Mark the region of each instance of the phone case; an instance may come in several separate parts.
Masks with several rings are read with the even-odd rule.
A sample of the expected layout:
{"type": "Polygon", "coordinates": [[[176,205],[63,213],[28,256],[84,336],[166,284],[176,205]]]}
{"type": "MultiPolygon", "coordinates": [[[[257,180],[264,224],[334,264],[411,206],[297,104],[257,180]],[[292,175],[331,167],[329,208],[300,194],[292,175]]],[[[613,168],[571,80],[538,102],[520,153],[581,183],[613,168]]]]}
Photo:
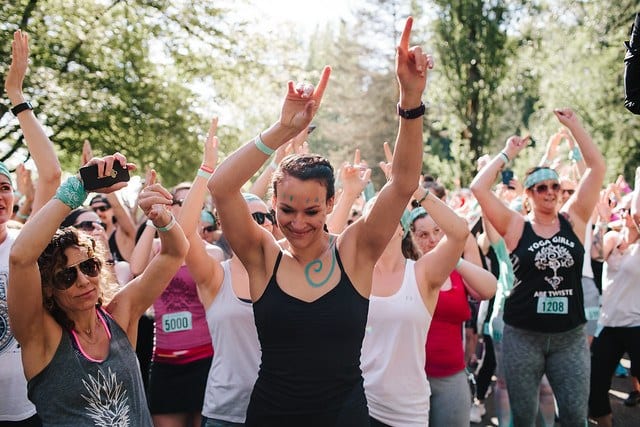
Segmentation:
{"type": "Polygon", "coordinates": [[[98,178],[98,165],[94,164],[80,168],[80,173],[85,190],[92,191],[101,188],[105,188],[119,182],[128,182],[130,179],[129,171],[118,162],[115,162],[113,168],[111,176],[100,178],[98,178]]]}

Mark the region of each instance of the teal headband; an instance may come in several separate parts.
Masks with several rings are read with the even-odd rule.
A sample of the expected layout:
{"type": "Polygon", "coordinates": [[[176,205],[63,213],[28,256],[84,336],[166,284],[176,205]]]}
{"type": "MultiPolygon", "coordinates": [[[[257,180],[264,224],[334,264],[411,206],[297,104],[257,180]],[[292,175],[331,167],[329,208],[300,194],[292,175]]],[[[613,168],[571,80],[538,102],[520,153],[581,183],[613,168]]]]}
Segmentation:
{"type": "Polygon", "coordinates": [[[414,223],[417,219],[423,215],[427,216],[427,214],[426,210],[422,207],[421,206],[414,209],[410,212],[409,223],[410,225],[414,223]]]}
{"type": "Polygon", "coordinates": [[[11,174],[7,167],[6,166],[3,162],[0,162],[0,174],[7,176],[12,187],[14,187],[14,186],[11,174]]]}
{"type": "Polygon", "coordinates": [[[548,168],[543,168],[538,170],[537,170],[529,175],[526,179],[524,183],[524,188],[528,189],[532,187],[536,184],[543,181],[548,180],[554,180],[558,181],[559,177],[557,173],[552,169],[548,168]]]}
{"type": "Polygon", "coordinates": [[[200,217],[202,222],[205,222],[210,223],[215,225],[216,223],[215,217],[213,215],[210,211],[206,210],[202,210],[201,213],[200,217]]]}
{"type": "Polygon", "coordinates": [[[401,225],[403,230],[403,240],[408,235],[412,221],[411,220],[411,212],[405,209],[400,220],[401,225]]]}

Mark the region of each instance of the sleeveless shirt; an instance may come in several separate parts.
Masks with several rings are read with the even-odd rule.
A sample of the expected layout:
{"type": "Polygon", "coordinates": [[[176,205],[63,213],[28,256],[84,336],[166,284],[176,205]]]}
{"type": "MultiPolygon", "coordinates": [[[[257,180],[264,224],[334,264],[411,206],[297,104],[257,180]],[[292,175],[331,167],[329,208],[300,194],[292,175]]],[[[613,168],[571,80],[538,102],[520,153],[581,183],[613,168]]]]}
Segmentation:
{"type": "Polygon", "coordinates": [[[602,285],[602,303],[599,324],[608,327],[640,327],[640,287],[637,282],[640,275],[640,242],[636,242],[628,246],[625,250],[621,250],[617,247],[612,251],[604,265],[602,285]]]}
{"type": "Polygon", "coordinates": [[[547,333],[557,333],[571,330],[586,322],[581,281],[584,257],[584,248],[567,220],[559,214],[560,230],[551,238],[544,238],[537,235],[529,221],[525,221],[523,233],[516,247],[512,252],[510,257],[512,262],[515,279],[513,287],[505,302],[504,322],[514,327],[532,331],[547,333]]]}
{"type": "Polygon", "coordinates": [[[251,392],[257,377],[260,360],[260,347],[252,310],[252,304],[239,299],[233,291],[230,260],[222,262],[224,278],[218,293],[206,312],[207,320],[213,345],[216,350],[208,376],[202,413],[206,417],[237,423],[244,423],[251,392]]]}
{"type": "Polygon", "coordinates": [[[44,426],[88,426],[153,427],[152,420],[148,409],[141,375],[136,355],[125,333],[115,321],[100,308],[99,315],[110,336],[108,356],[102,361],[89,360],[83,353],[79,344],[70,332],[63,329],[61,340],[52,360],[45,368],[28,382],[29,399],[33,401],[44,426]]]}
{"type": "Polygon", "coordinates": [[[428,376],[439,377],[447,377],[465,369],[464,352],[462,334],[464,322],[471,318],[471,313],[467,297],[467,292],[461,275],[455,269],[450,275],[451,288],[447,290],[440,290],[435,310],[425,343],[426,351],[426,364],[425,369],[428,376]]]}
{"type": "Polygon", "coordinates": [[[196,284],[191,275],[186,265],[182,265],[167,287],[153,305],[155,316],[155,343],[153,357],[154,362],[174,364],[184,364],[210,357],[214,354],[206,319],[205,311],[198,297],[196,284]]]}
{"type": "Polygon", "coordinates": [[[401,286],[394,295],[383,297],[371,295],[366,331],[362,347],[361,366],[363,373],[365,390],[371,416],[377,420],[388,425],[415,426],[426,426],[428,422],[430,387],[423,370],[426,362],[425,341],[432,317],[425,306],[416,281],[415,272],[415,261],[407,259],[405,266],[405,270],[401,286]]]}
{"type": "Polygon", "coordinates": [[[21,421],[33,416],[36,412],[34,405],[27,399],[27,383],[23,371],[20,347],[10,328],[7,301],[7,291],[9,276],[9,256],[10,250],[20,230],[8,229],[6,238],[0,245],[0,421],[21,421]]]}
{"type": "Polygon", "coordinates": [[[282,251],[278,256],[272,275],[262,296],[253,305],[255,320],[262,351],[262,358],[257,380],[252,393],[246,419],[246,426],[285,426],[326,427],[333,426],[356,427],[370,425],[360,366],[360,354],[368,312],[368,300],[359,294],[346,274],[337,251],[334,246],[334,254],[341,272],[339,283],[327,293],[312,302],[305,302],[286,293],[280,288],[276,280],[276,273],[282,257],[282,251]]]}

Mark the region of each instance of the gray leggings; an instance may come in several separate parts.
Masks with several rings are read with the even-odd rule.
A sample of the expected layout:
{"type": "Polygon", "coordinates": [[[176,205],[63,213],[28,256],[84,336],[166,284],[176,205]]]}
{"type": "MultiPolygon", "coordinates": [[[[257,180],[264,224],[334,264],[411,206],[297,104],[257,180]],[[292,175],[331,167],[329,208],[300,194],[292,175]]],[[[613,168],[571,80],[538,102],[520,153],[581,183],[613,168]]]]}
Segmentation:
{"type": "Polygon", "coordinates": [[[524,330],[505,325],[503,343],[503,354],[504,370],[512,413],[514,427],[534,426],[538,409],[538,386],[543,375],[547,375],[557,401],[561,426],[566,427],[585,427],[587,422],[590,368],[590,359],[584,325],[564,333],[542,333],[524,330]]]}
{"type": "Polygon", "coordinates": [[[450,376],[444,377],[434,377],[428,376],[431,391],[429,415],[429,426],[436,427],[444,426],[451,427],[469,427],[470,421],[471,395],[468,377],[464,369],[459,372],[450,376]]]}

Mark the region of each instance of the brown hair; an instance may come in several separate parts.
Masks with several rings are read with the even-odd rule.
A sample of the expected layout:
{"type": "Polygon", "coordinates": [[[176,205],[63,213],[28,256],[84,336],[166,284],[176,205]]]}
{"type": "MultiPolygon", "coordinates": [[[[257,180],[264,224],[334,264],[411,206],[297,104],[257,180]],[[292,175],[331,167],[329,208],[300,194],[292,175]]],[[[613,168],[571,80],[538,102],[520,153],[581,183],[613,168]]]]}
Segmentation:
{"type": "Polygon", "coordinates": [[[293,154],[284,158],[280,163],[272,178],[272,190],[275,197],[277,197],[277,187],[287,175],[304,181],[309,180],[315,180],[325,187],[327,191],[326,199],[328,200],[334,196],[335,192],[335,185],[334,170],[329,161],[325,158],[319,155],[313,154],[293,154]]]}
{"type": "MultiPolygon", "coordinates": [[[[90,236],[78,231],[73,227],[67,227],[56,232],[47,246],[38,259],[38,264],[42,288],[43,305],[46,309],[62,327],[70,330],[74,328],[74,323],[58,305],[54,297],[49,295],[54,285],[54,273],[66,267],[68,260],[64,250],[70,247],[86,248],[88,256],[97,259],[100,267],[104,266],[104,249],[93,240],[90,236]]],[[[110,276],[106,270],[101,268],[99,286],[100,296],[96,305],[100,307],[106,299],[110,300],[115,289],[108,285],[110,276]],[[109,295],[105,297],[107,290],[109,295]]]]}

